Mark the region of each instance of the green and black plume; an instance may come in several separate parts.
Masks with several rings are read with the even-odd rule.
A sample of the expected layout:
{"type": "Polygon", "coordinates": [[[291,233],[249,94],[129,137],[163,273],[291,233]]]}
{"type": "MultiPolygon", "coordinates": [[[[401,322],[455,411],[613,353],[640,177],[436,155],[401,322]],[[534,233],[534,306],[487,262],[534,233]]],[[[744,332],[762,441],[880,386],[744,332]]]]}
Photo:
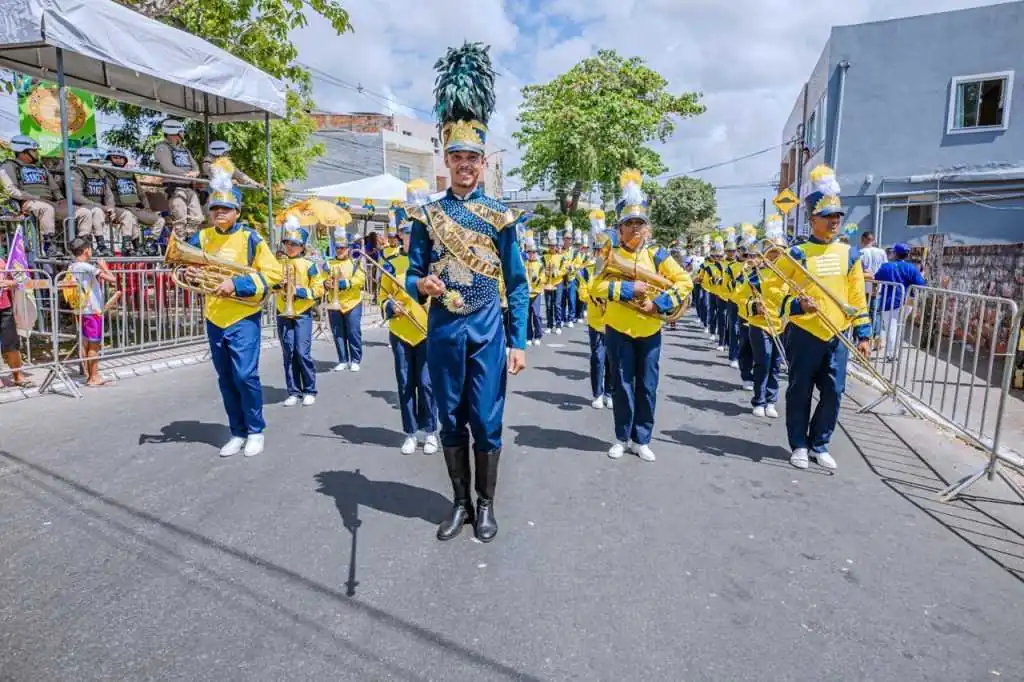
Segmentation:
{"type": "Polygon", "coordinates": [[[494,80],[495,74],[489,55],[489,47],[482,44],[466,42],[461,48],[449,48],[444,56],[437,61],[434,67],[438,72],[435,84],[435,112],[442,123],[453,121],[478,121],[486,125],[495,108],[494,80]]]}

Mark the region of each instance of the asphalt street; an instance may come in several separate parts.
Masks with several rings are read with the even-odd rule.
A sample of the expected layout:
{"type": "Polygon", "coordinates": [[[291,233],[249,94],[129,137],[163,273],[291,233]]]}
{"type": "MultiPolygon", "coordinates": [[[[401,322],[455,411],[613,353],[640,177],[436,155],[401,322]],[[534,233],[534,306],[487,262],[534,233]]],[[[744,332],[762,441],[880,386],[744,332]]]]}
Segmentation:
{"type": "MultiPolygon", "coordinates": [[[[450,491],[441,454],[403,456],[391,357],[383,330],[370,330],[362,373],[331,373],[333,347],[316,342],[320,396],[316,406],[286,408],[279,350],[269,349],[262,362],[268,418],[267,452],[253,459],[217,457],[227,432],[211,365],[191,366],[89,391],[80,402],[54,395],[0,407],[0,681],[185,680],[378,680],[899,681],[1024,680],[1024,582],[886,484],[842,430],[834,441],[838,473],[789,466],[783,422],[753,418],[737,375],[688,321],[665,337],[654,449],[658,462],[606,458],[612,434],[611,411],[590,408],[587,333],[581,326],[528,351],[529,370],[510,380],[496,510],[501,529],[495,542],[484,546],[468,532],[449,543],[435,541],[435,525],[448,510],[450,491]]],[[[860,419],[861,431],[885,448],[886,431],[860,419]]]]}

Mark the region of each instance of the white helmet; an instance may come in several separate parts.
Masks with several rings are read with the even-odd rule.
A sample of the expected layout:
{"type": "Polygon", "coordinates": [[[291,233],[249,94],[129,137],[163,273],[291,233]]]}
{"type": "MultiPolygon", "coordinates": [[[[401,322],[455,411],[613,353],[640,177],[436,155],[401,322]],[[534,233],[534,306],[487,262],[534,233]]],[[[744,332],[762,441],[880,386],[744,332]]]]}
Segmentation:
{"type": "Polygon", "coordinates": [[[221,140],[217,140],[210,143],[209,148],[209,153],[213,156],[218,157],[223,156],[228,153],[231,149],[230,145],[226,142],[221,140]]]}
{"type": "Polygon", "coordinates": [[[130,153],[121,148],[114,147],[107,150],[105,154],[105,159],[109,160],[113,157],[121,157],[126,159],[126,161],[130,161],[131,159],[130,153]]]}
{"type": "Polygon", "coordinates": [[[10,148],[16,153],[20,153],[26,151],[39,149],[38,143],[32,138],[26,135],[17,135],[11,139],[10,148]]]}
{"type": "Polygon", "coordinates": [[[182,135],[184,131],[184,124],[180,121],[172,119],[166,119],[162,125],[162,131],[164,135],[182,135]]]}
{"type": "Polygon", "coordinates": [[[99,151],[93,148],[84,147],[77,150],[76,155],[76,164],[84,164],[96,160],[99,155],[99,151]]]}

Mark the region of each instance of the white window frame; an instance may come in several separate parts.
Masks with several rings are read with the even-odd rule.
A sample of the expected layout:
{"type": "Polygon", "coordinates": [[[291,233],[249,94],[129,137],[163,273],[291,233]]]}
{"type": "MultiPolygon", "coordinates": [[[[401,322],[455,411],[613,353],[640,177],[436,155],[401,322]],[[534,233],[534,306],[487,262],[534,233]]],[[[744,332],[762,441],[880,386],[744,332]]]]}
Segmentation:
{"type": "Polygon", "coordinates": [[[933,228],[937,225],[938,215],[938,194],[928,194],[926,195],[917,195],[909,197],[906,206],[906,227],[909,229],[928,229],[933,228]],[[932,211],[932,222],[928,224],[910,224],[909,219],[909,212],[912,206],[930,206],[932,211]]]}
{"type": "Polygon", "coordinates": [[[1008,129],[1012,104],[1014,79],[1015,72],[1012,70],[953,77],[950,83],[946,134],[967,134],[981,132],[1004,131],[1008,129]],[[960,84],[972,82],[1005,79],[1003,115],[1003,123],[997,126],[979,126],[963,128],[955,127],[957,111],[957,92],[960,84]]]}

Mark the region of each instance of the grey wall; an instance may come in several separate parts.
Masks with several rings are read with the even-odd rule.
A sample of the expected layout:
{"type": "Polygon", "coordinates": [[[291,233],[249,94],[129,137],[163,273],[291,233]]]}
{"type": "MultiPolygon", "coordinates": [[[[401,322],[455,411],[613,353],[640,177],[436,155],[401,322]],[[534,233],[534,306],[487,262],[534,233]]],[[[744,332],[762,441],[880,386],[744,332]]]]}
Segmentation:
{"type": "Polygon", "coordinates": [[[380,133],[358,133],[338,130],[324,131],[313,133],[313,142],[325,145],[325,154],[309,166],[307,178],[294,184],[290,189],[299,190],[352,181],[384,173],[383,141],[380,133]]]}

